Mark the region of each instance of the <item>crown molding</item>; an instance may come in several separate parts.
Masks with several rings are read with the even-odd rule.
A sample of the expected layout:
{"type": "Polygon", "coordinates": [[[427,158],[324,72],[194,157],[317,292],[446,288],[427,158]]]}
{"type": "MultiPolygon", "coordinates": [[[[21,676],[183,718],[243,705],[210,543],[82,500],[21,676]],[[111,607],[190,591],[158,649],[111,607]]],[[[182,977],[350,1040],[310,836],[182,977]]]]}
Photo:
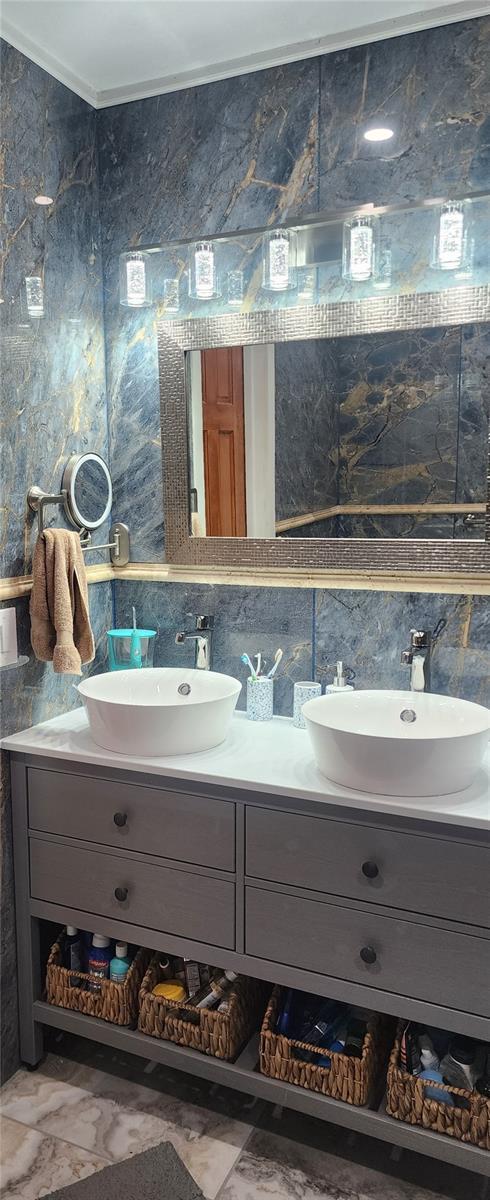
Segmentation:
{"type": "Polygon", "coordinates": [[[43,48],[39,46],[21,31],[16,28],[10,20],[1,15],[0,20],[0,35],[3,39],[66,87],[95,108],[100,107],[96,90],[87,82],[71,71],[56,58],[43,48]]]}
{"type": "Polygon", "coordinates": [[[433,10],[417,12],[372,23],[359,28],[294,43],[251,55],[239,57],[178,73],[140,81],[115,88],[96,90],[90,82],[79,77],[68,69],[54,56],[27,37],[5,18],[0,23],[0,34],[17,49],[96,109],[100,109],[206,84],[307,59],[361,45],[490,14],[490,4],[485,0],[459,0],[433,10]]]}

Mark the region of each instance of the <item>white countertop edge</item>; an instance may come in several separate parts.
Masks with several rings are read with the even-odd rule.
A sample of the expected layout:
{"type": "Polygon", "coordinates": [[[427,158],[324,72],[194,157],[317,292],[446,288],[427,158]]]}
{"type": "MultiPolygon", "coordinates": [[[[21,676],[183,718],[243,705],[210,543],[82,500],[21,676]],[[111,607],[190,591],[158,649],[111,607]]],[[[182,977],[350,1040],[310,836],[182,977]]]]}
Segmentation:
{"type": "Polygon", "coordinates": [[[490,830],[490,750],[485,765],[470,788],[452,795],[429,797],[395,797],[357,792],[329,782],[317,769],[307,732],[293,728],[291,719],[278,717],[267,723],[248,722],[244,713],[235,713],[227,739],[215,749],[195,754],[159,758],[146,758],[133,755],[117,755],[96,745],[92,740],[84,709],[77,709],[4,738],[0,745],[8,751],[102,767],[111,770],[136,772],[192,782],[263,793],[294,800],[328,804],[351,809],[430,821],[467,828],[490,830]]]}

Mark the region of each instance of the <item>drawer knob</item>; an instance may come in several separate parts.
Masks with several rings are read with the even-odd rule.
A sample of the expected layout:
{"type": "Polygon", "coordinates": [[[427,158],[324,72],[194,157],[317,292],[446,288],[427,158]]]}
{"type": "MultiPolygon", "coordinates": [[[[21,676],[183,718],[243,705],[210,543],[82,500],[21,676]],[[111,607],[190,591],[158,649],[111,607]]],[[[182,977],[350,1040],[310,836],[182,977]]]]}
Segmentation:
{"type": "Polygon", "coordinates": [[[365,876],[370,879],[373,879],[377,877],[379,873],[379,869],[377,865],[374,861],[368,860],[362,864],[362,871],[365,876]]]}
{"type": "Polygon", "coordinates": [[[369,946],[364,946],[360,951],[360,956],[363,962],[370,965],[375,963],[377,957],[376,952],[373,947],[369,946]]]}
{"type": "Polygon", "coordinates": [[[114,822],[117,827],[121,828],[125,826],[127,822],[127,814],[120,812],[116,812],[113,818],[114,822]]]}
{"type": "Polygon", "coordinates": [[[128,896],[128,887],[116,887],[114,894],[116,899],[120,902],[124,902],[128,896]]]}

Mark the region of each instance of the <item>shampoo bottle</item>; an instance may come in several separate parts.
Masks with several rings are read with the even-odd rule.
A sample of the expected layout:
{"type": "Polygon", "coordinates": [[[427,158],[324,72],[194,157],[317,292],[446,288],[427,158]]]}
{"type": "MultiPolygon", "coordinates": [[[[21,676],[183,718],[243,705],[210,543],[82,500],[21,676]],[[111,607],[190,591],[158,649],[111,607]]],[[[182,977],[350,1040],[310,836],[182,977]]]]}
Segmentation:
{"type": "Polygon", "coordinates": [[[116,942],[115,947],[115,954],[110,963],[110,969],[109,976],[111,981],[121,983],[125,982],[130,966],[130,960],[128,954],[128,947],[126,943],[122,942],[116,942]]]}
{"type": "Polygon", "coordinates": [[[65,966],[73,973],[70,978],[70,986],[80,986],[79,972],[83,970],[82,955],[82,945],[80,933],[77,928],[67,925],[66,930],[64,948],[65,966]]]}
{"type": "Polygon", "coordinates": [[[94,933],[88,963],[88,972],[92,978],[90,985],[90,990],[98,993],[101,989],[101,981],[109,978],[111,955],[110,944],[110,939],[103,935],[94,933]]]}

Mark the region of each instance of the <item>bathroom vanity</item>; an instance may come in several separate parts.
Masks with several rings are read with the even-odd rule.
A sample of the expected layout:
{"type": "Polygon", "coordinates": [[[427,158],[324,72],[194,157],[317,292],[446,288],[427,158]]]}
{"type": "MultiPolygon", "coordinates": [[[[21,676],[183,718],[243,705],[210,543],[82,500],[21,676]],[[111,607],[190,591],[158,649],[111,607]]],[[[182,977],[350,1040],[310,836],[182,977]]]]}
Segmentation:
{"type": "Polygon", "coordinates": [[[78,710],[4,740],[11,755],[21,1047],[22,1061],[34,1067],[43,1055],[42,1025],[54,1026],[388,1141],[490,1176],[490,1155],[484,1150],[390,1118],[383,1109],[358,1108],[261,1075],[258,1070],[258,1037],[253,1038],[233,1064],[44,1002],[38,926],[42,919],[105,932],[115,938],[209,962],[259,978],[315,992],[490,1041],[489,761],[465,793],[420,799],[369,796],[332,785],[317,771],[307,734],[284,718],[259,726],[236,714],[226,743],[205,753],[156,759],[115,756],[92,742],[84,712],[78,710]]]}

